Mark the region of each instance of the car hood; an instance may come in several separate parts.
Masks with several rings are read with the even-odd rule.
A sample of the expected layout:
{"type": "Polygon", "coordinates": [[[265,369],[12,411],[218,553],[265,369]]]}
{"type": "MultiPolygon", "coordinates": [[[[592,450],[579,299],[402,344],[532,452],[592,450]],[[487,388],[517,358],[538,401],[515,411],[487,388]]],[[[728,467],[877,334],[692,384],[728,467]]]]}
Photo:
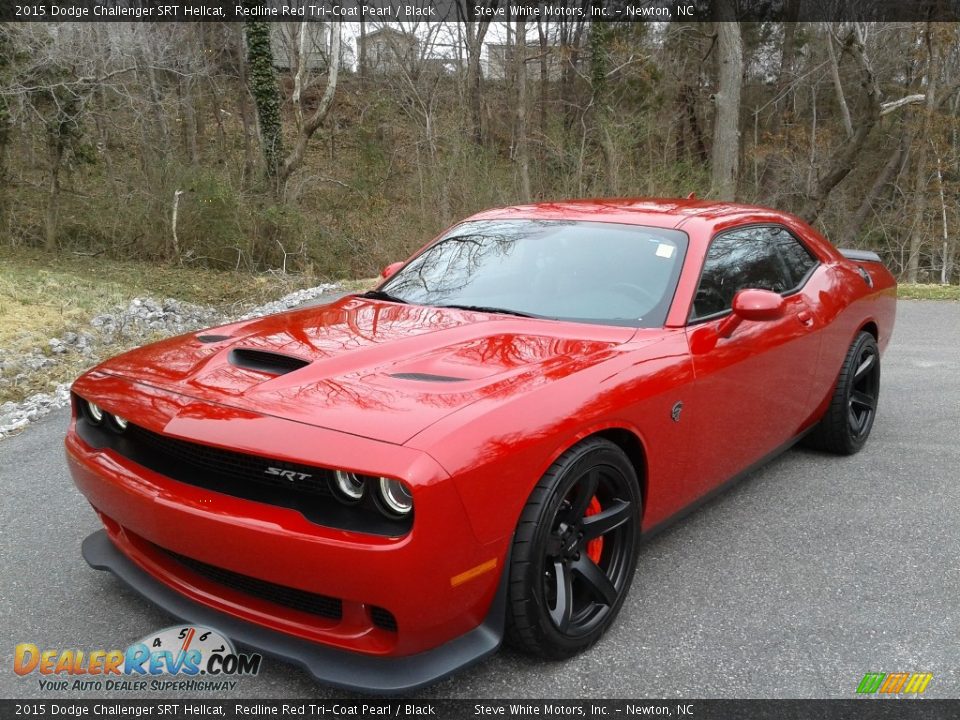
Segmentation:
{"type": "Polygon", "coordinates": [[[480,399],[498,395],[507,398],[601,362],[635,334],[635,329],[532,319],[450,309],[398,304],[349,296],[329,305],[307,308],[173,338],[127,352],[102,364],[96,370],[207,401],[400,445],[440,419],[480,399]]]}

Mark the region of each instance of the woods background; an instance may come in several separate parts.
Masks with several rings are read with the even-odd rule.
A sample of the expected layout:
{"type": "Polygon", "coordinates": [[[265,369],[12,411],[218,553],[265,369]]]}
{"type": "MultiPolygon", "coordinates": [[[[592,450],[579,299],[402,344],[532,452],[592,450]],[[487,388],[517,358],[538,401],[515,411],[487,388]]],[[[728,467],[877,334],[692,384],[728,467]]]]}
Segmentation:
{"type": "Polygon", "coordinates": [[[273,269],[334,277],[363,277],[408,254],[453,221],[488,206],[573,197],[697,195],[766,205],[799,213],[840,246],[873,248],[907,282],[959,282],[960,194],[960,31],[950,23],[738,23],[732,0],[719,1],[711,23],[465,22],[448,24],[62,23],[0,24],[0,244],[75,257],[132,258],[188,266],[258,271],[273,269]]]}

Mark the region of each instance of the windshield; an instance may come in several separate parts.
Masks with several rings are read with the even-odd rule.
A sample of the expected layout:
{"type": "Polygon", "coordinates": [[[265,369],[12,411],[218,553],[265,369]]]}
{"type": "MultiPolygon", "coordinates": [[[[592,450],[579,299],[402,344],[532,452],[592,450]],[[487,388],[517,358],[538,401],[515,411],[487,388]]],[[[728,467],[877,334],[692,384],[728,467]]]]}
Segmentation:
{"type": "Polygon", "coordinates": [[[669,308],[687,247],[687,236],[678,230],[595,222],[524,220],[493,220],[462,223],[422,252],[375,291],[379,296],[419,305],[463,307],[561,320],[642,327],[662,326],[669,308]]]}

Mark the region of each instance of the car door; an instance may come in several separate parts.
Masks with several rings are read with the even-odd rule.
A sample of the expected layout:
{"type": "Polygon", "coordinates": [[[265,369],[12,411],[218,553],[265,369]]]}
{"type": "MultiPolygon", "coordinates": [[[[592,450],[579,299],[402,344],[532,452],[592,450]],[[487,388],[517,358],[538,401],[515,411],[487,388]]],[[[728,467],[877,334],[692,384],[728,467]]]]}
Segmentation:
{"type": "Polygon", "coordinates": [[[687,328],[695,374],[689,405],[684,411],[691,426],[697,467],[690,496],[695,498],[764,458],[792,438],[810,412],[811,390],[819,354],[818,318],[801,289],[818,264],[814,256],[784,228],[777,226],[751,226],[720,233],[710,243],[687,328]],[[746,287],[770,290],[784,295],[786,311],[779,319],[761,322],[743,321],[728,338],[717,337],[718,325],[729,315],[734,295],[746,287]]]}

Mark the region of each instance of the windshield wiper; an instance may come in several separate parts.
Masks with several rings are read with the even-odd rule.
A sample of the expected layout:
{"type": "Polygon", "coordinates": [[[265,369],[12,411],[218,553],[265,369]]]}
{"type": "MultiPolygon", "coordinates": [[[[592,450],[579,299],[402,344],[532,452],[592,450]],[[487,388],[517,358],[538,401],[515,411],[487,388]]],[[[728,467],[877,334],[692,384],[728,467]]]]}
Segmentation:
{"type": "Polygon", "coordinates": [[[510,309],[489,306],[485,306],[464,304],[450,304],[448,305],[437,305],[434,307],[457,309],[479,312],[503,314],[529,318],[536,318],[540,316],[510,309]]]}
{"type": "Polygon", "coordinates": [[[407,301],[382,290],[374,289],[360,294],[359,297],[365,298],[382,300],[404,304],[407,304],[407,301]]]}

